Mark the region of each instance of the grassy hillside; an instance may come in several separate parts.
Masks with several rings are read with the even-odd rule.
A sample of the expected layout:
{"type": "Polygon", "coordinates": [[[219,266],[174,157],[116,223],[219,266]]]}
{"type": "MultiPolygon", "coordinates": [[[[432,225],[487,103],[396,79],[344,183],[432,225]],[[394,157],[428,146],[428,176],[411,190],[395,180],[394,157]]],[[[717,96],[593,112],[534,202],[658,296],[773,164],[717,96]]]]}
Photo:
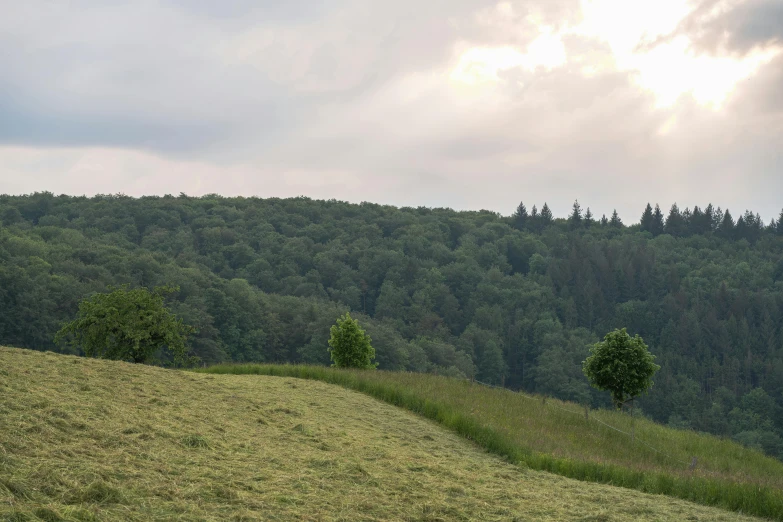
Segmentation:
{"type": "Polygon", "coordinates": [[[609,426],[629,432],[631,420],[627,415],[611,411],[592,411],[588,420],[578,405],[550,399],[546,402],[507,390],[486,387],[463,380],[413,373],[344,371],[330,368],[285,365],[221,365],[202,370],[214,374],[259,374],[295,376],[335,383],[364,392],[437,420],[493,452],[530,467],[588,481],[610,483],[649,492],[671,495],[707,504],[783,520],[783,463],[728,440],[683,430],[675,430],[641,419],[636,420],[636,442],[609,426]],[[688,469],[692,456],[697,458],[697,468],[692,471],[688,469]]]}
{"type": "Polygon", "coordinates": [[[322,383],[288,378],[198,374],[0,347],[0,520],[598,520],[680,520],[743,521],[751,518],[689,503],[597,484],[587,484],[509,464],[480,450],[474,445],[420,417],[352,391],[322,383]]]}

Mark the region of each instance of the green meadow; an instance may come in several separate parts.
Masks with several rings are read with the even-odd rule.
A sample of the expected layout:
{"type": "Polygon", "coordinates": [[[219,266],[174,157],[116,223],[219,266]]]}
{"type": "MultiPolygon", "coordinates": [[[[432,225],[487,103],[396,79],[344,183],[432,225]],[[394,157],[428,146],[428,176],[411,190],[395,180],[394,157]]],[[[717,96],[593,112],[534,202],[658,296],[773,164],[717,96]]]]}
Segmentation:
{"type": "MultiPolygon", "coordinates": [[[[424,417],[437,403],[429,400],[422,416],[348,388],[345,383],[377,382],[377,389],[404,389],[405,381],[394,384],[392,374],[321,371],[343,385],[294,378],[295,367],[276,367],[277,373],[288,376],[207,374],[0,347],[0,521],[213,521],[290,520],[317,521],[440,521],[444,520],[591,521],[747,521],[760,519],[685,501],[602,484],[582,482],[509,461],[485,450],[491,441],[476,437],[473,441],[424,417]]],[[[462,387],[461,383],[436,378],[431,382],[462,387]]],[[[424,394],[422,389],[408,389],[409,394],[424,394]]],[[[559,437],[570,439],[565,426],[559,437]]]]}
{"type": "Polygon", "coordinates": [[[783,519],[783,463],[729,440],[685,430],[675,430],[641,418],[635,421],[636,440],[625,434],[631,431],[631,418],[626,414],[608,410],[590,411],[586,420],[582,406],[548,398],[531,396],[451,378],[426,374],[374,371],[354,371],[312,366],[282,365],[219,365],[200,370],[212,374],[249,374],[297,377],[336,384],[361,392],[429,418],[513,463],[585,481],[610,484],[651,493],[662,494],[769,518],[783,519]],[[690,470],[693,457],[697,466],[690,470]]]}

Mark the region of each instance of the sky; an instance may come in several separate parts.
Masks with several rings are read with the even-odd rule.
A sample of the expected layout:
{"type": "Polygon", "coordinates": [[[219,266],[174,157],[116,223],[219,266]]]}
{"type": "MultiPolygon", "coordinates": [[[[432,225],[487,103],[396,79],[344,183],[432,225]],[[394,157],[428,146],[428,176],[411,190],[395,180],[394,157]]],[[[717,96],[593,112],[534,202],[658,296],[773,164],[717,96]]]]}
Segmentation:
{"type": "Polygon", "coordinates": [[[509,216],[522,200],[529,208],[547,202],[557,216],[566,216],[575,200],[598,216],[617,210],[626,223],[636,222],[647,202],[683,208],[712,203],[737,215],[749,208],[769,222],[783,208],[783,0],[394,0],[246,0],[0,1],[0,193],[15,194],[48,191],[58,194],[196,195],[211,194],[369,201],[383,204],[493,210],[509,216]]]}

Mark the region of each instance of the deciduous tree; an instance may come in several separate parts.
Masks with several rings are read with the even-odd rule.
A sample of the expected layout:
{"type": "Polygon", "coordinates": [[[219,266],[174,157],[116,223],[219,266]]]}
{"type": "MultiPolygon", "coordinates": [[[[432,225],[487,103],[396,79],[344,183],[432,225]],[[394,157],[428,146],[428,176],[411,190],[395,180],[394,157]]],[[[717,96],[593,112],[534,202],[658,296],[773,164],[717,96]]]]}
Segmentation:
{"type": "Polygon", "coordinates": [[[344,316],[338,318],[336,324],[331,327],[330,332],[331,336],[328,342],[333,366],[341,368],[350,368],[373,369],[377,367],[377,363],[373,362],[375,351],[371,344],[371,338],[359,325],[347,311],[344,316]]]}
{"type": "Polygon", "coordinates": [[[76,319],[64,325],[54,338],[56,343],[70,338],[71,343],[82,348],[86,356],[141,363],[145,362],[161,348],[167,349],[178,363],[184,361],[186,353],[186,339],[192,328],[173,315],[164,305],[164,295],[179,290],[168,286],[157,287],[151,292],[145,288],[130,289],[128,285],[123,285],[108,293],[99,293],[81,301],[76,319]]]}

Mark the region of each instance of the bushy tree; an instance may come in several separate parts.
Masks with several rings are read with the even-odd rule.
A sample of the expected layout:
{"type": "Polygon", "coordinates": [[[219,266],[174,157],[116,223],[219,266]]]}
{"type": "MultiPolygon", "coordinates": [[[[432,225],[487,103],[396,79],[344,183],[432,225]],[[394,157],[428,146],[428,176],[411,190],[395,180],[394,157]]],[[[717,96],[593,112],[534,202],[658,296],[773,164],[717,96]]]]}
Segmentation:
{"type": "Polygon", "coordinates": [[[648,390],[653,385],[652,376],[661,368],[654,363],[655,356],[650,353],[642,338],[637,335],[631,339],[625,328],[607,333],[602,342],[597,343],[590,348],[591,355],[583,362],[583,371],[592,386],[598,389],[610,392],[613,402],[617,408],[621,408],[623,404],[648,390]]]}
{"type": "Polygon", "coordinates": [[[161,348],[167,349],[177,362],[184,362],[186,353],[185,341],[192,329],[174,316],[164,305],[164,295],[179,290],[168,286],[157,287],[151,292],[145,288],[130,289],[127,283],[108,293],[99,293],[81,301],[76,319],[64,325],[54,338],[57,343],[67,339],[74,345],[81,347],[87,356],[141,363],[146,362],[161,348]]]}
{"type": "Polygon", "coordinates": [[[336,324],[331,327],[330,332],[331,336],[328,342],[333,366],[341,368],[350,368],[373,369],[377,367],[377,363],[373,362],[375,351],[371,344],[371,338],[359,325],[357,320],[352,318],[347,311],[344,316],[338,318],[336,324]]]}

